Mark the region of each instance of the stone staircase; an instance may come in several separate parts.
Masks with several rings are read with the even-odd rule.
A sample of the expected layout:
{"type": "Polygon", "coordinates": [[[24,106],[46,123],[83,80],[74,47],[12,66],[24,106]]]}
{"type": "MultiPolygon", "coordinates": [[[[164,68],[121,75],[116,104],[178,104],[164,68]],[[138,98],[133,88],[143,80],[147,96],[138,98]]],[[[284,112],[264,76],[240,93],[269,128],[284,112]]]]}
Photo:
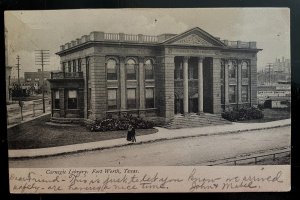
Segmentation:
{"type": "Polygon", "coordinates": [[[174,117],[168,124],[164,125],[164,128],[173,129],[185,128],[194,127],[198,127],[211,126],[218,125],[231,124],[231,122],[226,120],[221,117],[221,115],[205,113],[199,115],[192,113],[185,116],[181,115],[175,115],[174,117]]]}
{"type": "Polygon", "coordinates": [[[50,122],[56,123],[59,124],[79,124],[83,123],[83,118],[61,118],[51,117],[50,122]]]}

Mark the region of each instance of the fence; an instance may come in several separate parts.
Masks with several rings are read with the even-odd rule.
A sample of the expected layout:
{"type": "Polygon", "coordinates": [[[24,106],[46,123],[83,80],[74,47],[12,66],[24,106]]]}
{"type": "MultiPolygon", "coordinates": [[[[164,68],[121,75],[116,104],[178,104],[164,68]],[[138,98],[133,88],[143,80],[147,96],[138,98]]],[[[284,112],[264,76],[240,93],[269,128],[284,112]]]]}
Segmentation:
{"type": "MultiPolygon", "coordinates": [[[[42,99],[38,99],[40,100],[36,100],[25,102],[22,108],[22,115],[21,113],[21,109],[18,103],[7,106],[7,124],[10,125],[19,123],[27,119],[33,118],[43,114],[43,104],[42,99]]],[[[46,113],[51,111],[51,103],[50,99],[46,98],[45,99],[45,107],[46,113]]]]}
{"type": "Polygon", "coordinates": [[[241,162],[249,161],[248,162],[243,164],[251,164],[252,163],[257,164],[261,161],[263,161],[265,160],[260,158],[268,158],[272,157],[272,160],[275,161],[277,157],[278,158],[281,158],[277,156],[282,154],[290,156],[290,152],[291,150],[289,148],[281,151],[270,153],[259,155],[253,156],[249,156],[245,158],[233,159],[222,161],[217,162],[213,164],[207,165],[210,166],[223,165],[227,165],[231,164],[236,165],[242,164],[241,162]]]}

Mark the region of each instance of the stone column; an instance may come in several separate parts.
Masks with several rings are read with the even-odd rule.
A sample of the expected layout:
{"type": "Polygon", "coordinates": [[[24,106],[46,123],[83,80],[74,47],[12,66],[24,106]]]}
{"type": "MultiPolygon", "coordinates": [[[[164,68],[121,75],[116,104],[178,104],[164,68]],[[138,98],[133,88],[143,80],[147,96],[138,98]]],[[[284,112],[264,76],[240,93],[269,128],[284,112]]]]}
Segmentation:
{"type": "Polygon", "coordinates": [[[242,60],[238,60],[237,71],[237,83],[238,99],[238,104],[239,106],[242,102],[241,98],[242,84],[242,79],[241,74],[242,76],[241,72],[242,66],[242,60]]]}
{"type": "Polygon", "coordinates": [[[121,105],[121,110],[125,110],[127,106],[126,103],[126,74],[125,61],[125,57],[120,57],[120,89],[121,105]]]}
{"type": "Polygon", "coordinates": [[[184,63],[183,64],[183,88],[184,98],[183,102],[184,112],[185,116],[188,112],[188,107],[189,109],[188,104],[189,100],[188,95],[188,63],[189,57],[186,57],[186,55],[183,59],[184,63]]]}
{"type": "Polygon", "coordinates": [[[198,57],[198,114],[203,113],[203,57],[198,57]]]}
{"type": "Polygon", "coordinates": [[[145,76],[144,71],[145,73],[144,64],[144,59],[143,57],[139,57],[139,108],[143,110],[144,108],[145,110],[145,76]]]}
{"type": "Polygon", "coordinates": [[[229,76],[228,71],[228,60],[225,60],[224,76],[224,89],[225,95],[224,93],[225,103],[225,110],[226,108],[226,107],[229,103],[229,88],[228,77],[229,79],[228,74],[229,76]]]}

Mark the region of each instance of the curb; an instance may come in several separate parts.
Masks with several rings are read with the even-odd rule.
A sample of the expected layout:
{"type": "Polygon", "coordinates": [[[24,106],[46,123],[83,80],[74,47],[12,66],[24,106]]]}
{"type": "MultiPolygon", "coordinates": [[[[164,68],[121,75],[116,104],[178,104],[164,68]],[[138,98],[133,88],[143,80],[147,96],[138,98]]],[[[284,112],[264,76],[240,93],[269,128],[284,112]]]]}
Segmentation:
{"type": "MultiPolygon", "coordinates": [[[[231,134],[250,131],[263,130],[282,127],[289,126],[292,124],[290,122],[285,124],[266,127],[256,128],[249,128],[230,131],[223,131],[212,133],[201,134],[187,135],[170,137],[162,136],[161,138],[153,139],[149,139],[142,141],[141,141],[134,143],[127,143],[129,142],[124,143],[111,145],[87,148],[78,149],[70,150],[63,150],[65,151],[44,154],[30,155],[31,153],[27,155],[16,155],[19,154],[15,151],[26,151],[26,149],[20,150],[7,150],[9,151],[9,159],[12,160],[17,160],[35,158],[43,158],[53,156],[67,155],[68,154],[85,152],[98,150],[102,150],[132,145],[138,145],[169,140],[181,139],[188,138],[206,136],[211,136],[220,135],[231,134]],[[14,155],[10,155],[11,154],[16,154],[14,155]]],[[[56,147],[48,147],[50,148],[30,149],[30,151],[31,151],[43,149],[49,149],[58,148],[56,147]]],[[[74,145],[92,144],[93,143],[95,144],[98,142],[90,142],[92,143],[75,144],[74,145]]],[[[67,145],[65,146],[60,146],[60,148],[62,148],[68,146],[73,146],[71,145],[67,145]]],[[[115,140],[119,140],[121,139],[117,139],[115,140]]],[[[102,141],[97,141],[100,142],[102,141]]]]}

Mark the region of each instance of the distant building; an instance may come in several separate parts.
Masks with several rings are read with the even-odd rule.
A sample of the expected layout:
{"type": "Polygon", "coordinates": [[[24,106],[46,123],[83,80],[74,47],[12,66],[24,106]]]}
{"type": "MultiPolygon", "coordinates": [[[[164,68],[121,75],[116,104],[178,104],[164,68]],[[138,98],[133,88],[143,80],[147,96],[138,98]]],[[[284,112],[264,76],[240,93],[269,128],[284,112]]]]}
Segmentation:
{"type": "Polygon", "coordinates": [[[5,77],[6,75],[6,102],[9,102],[10,98],[11,100],[10,93],[10,87],[9,87],[11,84],[11,71],[12,67],[8,66],[6,66],[5,77]]]}
{"type": "Polygon", "coordinates": [[[29,85],[33,87],[36,92],[41,92],[42,87],[43,83],[43,79],[44,80],[45,88],[45,94],[50,93],[50,85],[48,79],[50,78],[51,74],[52,73],[48,71],[44,71],[44,77],[41,69],[37,69],[39,70],[36,72],[24,72],[24,80],[26,85],[29,85]]]}
{"type": "Polygon", "coordinates": [[[272,85],[261,85],[257,86],[257,95],[258,101],[261,105],[262,104],[267,100],[269,100],[273,98],[274,97],[277,99],[275,100],[280,100],[281,97],[283,101],[284,100],[288,100],[291,101],[291,86],[290,82],[284,81],[280,81],[276,84],[272,85]]]}
{"type": "Polygon", "coordinates": [[[276,58],[275,62],[268,65],[262,70],[257,73],[258,81],[258,85],[272,85],[277,84],[278,81],[291,81],[291,64],[290,59],[285,59],[283,56],[281,60],[276,58]]]}
{"type": "Polygon", "coordinates": [[[125,112],[143,117],[160,117],[170,121],[176,114],[198,113],[200,116],[203,112],[216,114],[221,113],[224,109],[232,107],[257,105],[257,54],[261,49],[256,48],[256,42],[248,42],[221,40],[196,27],[179,34],[163,34],[156,36],[151,36],[139,34],[135,35],[120,33],[91,32],[62,46],[58,54],[61,60],[61,72],[52,74],[50,81],[52,97],[52,118],[91,120],[99,119],[109,116],[119,116],[125,112]]]}

